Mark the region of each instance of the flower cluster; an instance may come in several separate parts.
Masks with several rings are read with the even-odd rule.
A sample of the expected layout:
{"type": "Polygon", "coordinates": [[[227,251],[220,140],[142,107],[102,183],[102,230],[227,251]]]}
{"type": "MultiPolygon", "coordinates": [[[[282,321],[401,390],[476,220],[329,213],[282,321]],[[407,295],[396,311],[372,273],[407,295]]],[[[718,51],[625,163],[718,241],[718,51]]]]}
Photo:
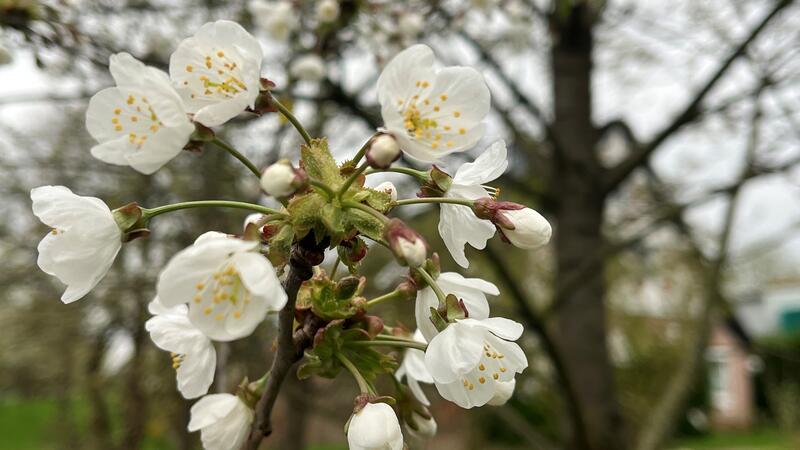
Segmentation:
{"type": "MultiPolygon", "coordinates": [[[[110,57],[110,71],[117,86],[101,90],[91,99],[86,116],[87,129],[98,142],[90,151],[99,160],[152,174],[186,149],[197,150],[208,144],[223,148],[259,178],[263,193],[282,202],[280,210],[241,201],[203,200],[146,208],[133,203],[112,210],[98,198],[78,196],[64,186],[44,186],[31,190],[34,214],[51,229],[39,245],[39,267],[68,285],[61,299],[67,304],[88,294],[108,272],[124,243],[148,235],[152,218],[181,209],[208,207],[247,209],[253,212],[237,235],[208,231],[172,258],[160,273],[146,328],[156,346],[170,353],[179,391],[188,399],[200,398],[192,408],[188,430],[199,430],[206,449],[237,449],[247,441],[260,397],[270,395],[269,383],[280,383],[285,373],[269,372],[254,382],[243,381],[234,393],[208,393],[216,372],[215,343],[248,338],[270,313],[289,313],[276,332],[288,339],[292,355],[303,351],[298,377],[335,377],[345,371],[354,377],[360,391],[347,427],[347,439],[351,449],[402,449],[405,441],[430,438],[437,431],[422,384],[433,384],[442,397],[464,408],[503,404],[513,393],[516,375],[527,367],[527,357],[517,343],[524,328],[512,320],[490,316],[489,296],[501,295],[497,287],[486,281],[439,270],[439,256],[431,253],[426,238],[391,213],[407,204],[432,203],[441,206],[439,233],[456,263],[467,268],[466,244],[481,250],[497,230],[504,241],[526,250],[546,245],[552,230],[542,215],[522,205],[498,200],[499,190],[485,185],[501,176],[508,166],[505,143],[498,141],[451,176],[434,165],[426,172],[396,165],[402,156],[426,163],[437,163],[447,155],[470,149],[484,136],[490,93],[480,73],[468,67],[448,67],[435,72],[433,51],[421,44],[402,51],[386,66],[377,83],[384,124],[350,160],[337,164],[328,149],[326,140],[312,138],[292,112],[271,95],[272,82],[261,78],[262,51],[259,42],[235,22],[219,21],[203,25],[194,36],[182,41],[170,58],[169,75],[122,53],[110,57]],[[279,111],[304,138],[299,163],[283,159],[261,170],[216,135],[213,129],[244,113],[257,115],[279,111]],[[368,279],[361,275],[361,263],[374,248],[369,241],[384,245],[409,272],[394,290],[368,300],[363,294],[368,279]],[[372,312],[381,302],[415,300],[416,332],[388,325],[372,312]],[[397,172],[412,176],[421,185],[417,198],[400,199],[392,183],[367,188],[366,177],[378,172],[397,172]],[[390,396],[376,392],[375,378],[393,374],[397,388],[390,396]],[[339,255],[331,271],[310,269],[321,264],[326,249],[339,255]],[[346,266],[350,275],[336,277],[340,264],[346,266]],[[285,289],[300,277],[299,289],[285,289]]],[[[320,2],[319,20],[335,20],[339,13],[337,2],[320,2]]],[[[250,4],[256,13],[260,2],[250,4]]]]}

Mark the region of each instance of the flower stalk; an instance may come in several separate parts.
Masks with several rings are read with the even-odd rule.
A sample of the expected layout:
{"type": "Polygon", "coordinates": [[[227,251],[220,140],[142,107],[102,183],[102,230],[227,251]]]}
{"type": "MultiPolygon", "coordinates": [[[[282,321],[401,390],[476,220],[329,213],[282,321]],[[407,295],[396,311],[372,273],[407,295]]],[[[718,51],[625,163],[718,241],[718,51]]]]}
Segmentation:
{"type": "Polygon", "coordinates": [[[229,153],[247,167],[256,177],[261,178],[261,171],[246,157],[240,152],[230,145],[220,139],[215,137],[215,138],[209,142],[229,153]]]}
{"type": "Polygon", "coordinates": [[[267,207],[260,205],[243,202],[223,200],[202,200],[200,201],[194,201],[182,202],[165,205],[150,209],[144,208],[142,212],[143,220],[148,220],[153,217],[166,213],[186,209],[212,207],[232,208],[239,209],[249,210],[269,215],[279,215],[284,216],[285,214],[272,208],[267,207]]]}
{"type": "Polygon", "coordinates": [[[293,126],[298,132],[301,136],[307,145],[311,145],[311,137],[304,127],[294,115],[286,106],[280,103],[274,96],[270,98],[272,103],[276,108],[293,126]]]}

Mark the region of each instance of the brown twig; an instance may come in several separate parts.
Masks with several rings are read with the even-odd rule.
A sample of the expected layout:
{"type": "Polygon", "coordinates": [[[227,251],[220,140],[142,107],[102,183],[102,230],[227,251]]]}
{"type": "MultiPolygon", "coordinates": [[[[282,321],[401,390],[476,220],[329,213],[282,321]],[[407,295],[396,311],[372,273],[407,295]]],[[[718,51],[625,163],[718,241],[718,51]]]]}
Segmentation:
{"type": "Polygon", "coordinates": [[[284,281],[283,285],[288,297],[287,305],[279,312],[278,327],[277,350],[270,369],[270,374],[263,393],[256,406],[256,416],[248,439],[243,448],[247,450],[256,450],[263,439],[271,434],[272,428],[270,417],[283,381],[296,361],[301,357],[306,346],[311,342],[307,339],[303,339],[296,342],[294,334],[295,304],[297,293],[302,283],[312,277],[312,267],[317,265],[323,260],[325,243],[316,243],[313,233],[311,233],[293,245],[288,272],[284,281]]]}

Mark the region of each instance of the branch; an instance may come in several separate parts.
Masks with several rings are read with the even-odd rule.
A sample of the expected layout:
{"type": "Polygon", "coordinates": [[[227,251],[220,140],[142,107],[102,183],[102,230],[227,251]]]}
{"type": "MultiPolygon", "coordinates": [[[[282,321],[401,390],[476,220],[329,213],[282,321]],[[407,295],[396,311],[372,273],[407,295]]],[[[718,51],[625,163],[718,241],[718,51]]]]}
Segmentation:
{"type": "Polygon", "coordinates": [[[745,53],[749,46],[761,33],[776,15],[794,0],[780,0],[749,34],[731,53],[720,65],[714,73],[706,82],[680,114],[650,141],[636,149],[629,157],[607,172],[604,187],[605,192],[609,192],[615,189],[636,169],[648,162],[649,158],[659,146],[681,128],[695,119],[701,112],[700,105],[709,93],[737,59],[745,53]]]}
{"type": "Polygon", "coordinates": [[[314,235],[312,232],[293,246],[289,266],[289,270],[283,283],[288,299],[284,308],[280,311],[278,321],[277,351],[273,360],[268,380],[263,393],[256,406],[256,416],[248,440],[242,449],[247,450],[257,450],[263,438],[271,434],[272,428],[270,417],[283,381],[296,361],[302,357],[303,351],[311,342],[307,337],[307,333],[302,333],[302,339],[295,340],[294,326],[296,297],[301,284],[312,276],[312,267],[319,264],[324,256],[325,242],[317,244],[314,235]]]}

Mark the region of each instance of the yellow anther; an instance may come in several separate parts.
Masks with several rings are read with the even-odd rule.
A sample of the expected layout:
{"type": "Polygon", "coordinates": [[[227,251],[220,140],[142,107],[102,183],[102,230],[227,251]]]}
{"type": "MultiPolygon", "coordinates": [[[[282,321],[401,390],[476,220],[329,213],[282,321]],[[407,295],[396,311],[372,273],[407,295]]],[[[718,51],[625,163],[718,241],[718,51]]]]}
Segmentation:
{"type": "Polygon", "coordinates": [[[416,87],[420,87],[422,83],[420,82],[422,81],[418,81],[415,83],[416,87]]]}
{"type": "Polygon", "coordinates": [[[138,122],[138,117],[134,116],[131,116],[130,118],[131,122],[138,122]]]}
{"type": "Polygon", "coordinates": [[[438,106],[434,106],[433,110],[436,112],[439,112],[440,111],[440,107],[438,106]]]}
{"type": "Polygon", "coordinates": [[[459,116],[460,118],[461,114],[459,111],[456,111],[452,114],[454,114],[454,117],[458,118],[459,116]]]}
{"type": "Polygon", "coordinates": [[[500,367],[499,369],[501,373],[505,373],[507,369],[504,367],[500,367]]]}
{"type": "Polygon", "coordinates": [[[447,141],[446,145],[449,147],[453,147],[454,146],[454,142],[452,141],[447,141]]]}
{"type": "Polygon", "coordinates": [[[470,383],[469,382],[468,390],[474,390],[474,384],[470,383]]]}
{"type": "Polygon", "coordinates": [[[153,132],[157,132],[159,128],[158,125],[152,125],[148,128],[153,132]]]}
{"type": "Polygon", "coordinates": [[[119,122],[119,118],[115,117],[113,117],[111,121],[112,121],[113,124],[118,124],[119,122]]]}
{"type": "Polygon", "coordinates": [[[217,52],[217,56],[221,58],[222,57],[224,57],[224,52],[220,50],[220,51],[217,52]]]}
{"type": "Polygon", "coordinates": [[[52,229],[51,233],[52,235],[56,235],[58,234],[58,230],[56,229],[52,229]]]}
{"type": "Polygon", "coordinates": [[[481,376],[478,380],[480,384],[484,384],[486,381],[485,377],[481,376]]]}
{"type": "Polygon", "coordinates": [[[427,81],[423,81],[422,83],[422,87],[425,88],[426,88],[430,85],[429,84],[427,81]]]}
{"type": "Polygon", "coordinates": [[[201,290],[205,287],[204,283],[201,282],[196,284],[196,288],[197,290],[201,290]]]}
{"type": "Polygon", "coordinates": [[[463,385],[464,387],[468,387],[469,386],[469,382],[465,379],[463,381],[463,385]]]}
{"type": "Polygon", "coordinates": [[[452,128],[450,126],[446,125],[442,128],[446,131],[448,131],[452,128]]]}
{"type": "Polygon", "coordinates": [[[438,147],[438,142],[433,142],[431,145],[431,146],[433,149],[437,149],[438,147]]]}
{"type": "Polygon", "coordinates": [[[195,303],[200,303],[202,300],[202,296],[198,294],[199,295],[195,295],[193,300],[194,300],[195,303]]]}
{"type": "Polygon", "coordinates": [[[127,98],[126,103],[130,105],[134,103],[135,102],[135,98],[131,95],[130,94],[127,98]]]}
{"type": "Polygon", "coordinates": [[[222,314],[218,314],[215,316],[215,320],[217,321],[221,321],[223,319],[223,315],[222,314]]]}
{"type": "Polygon", "coordinates": [[[463,134],[467,133],[466,132],[465,128],[459,128],[459,134],[463,135],[463,134]]]}
{"type": "Polygon", "coordinates": [[[205,315],[210,315],[212,311],[212,308],[210,307],[208,307],[204,309],[203,312],[205,315]]]}
{"type": "Polygon", "coordinates": [[[494,380],[498,380],[499,378],[499,374],[494,372],[492,376],[494,380]]]}
{"type": "Polygon", "coordinates": [[[479,366],[479,370],[483,371],[484,369],[485,371],[485,365],[481,363],[479,366]]]}
{"type": "Polygon", "coordinates": [[[422,102],[426,105],[429,105],[430,103],[431,102],[427,99],[426,99],[422,102]]]}
{"type": "Polygon", "coordinates": [[[449,97],[445,94],[442,94],[440,97],[440,98],[442,101],[446,101],[448,98],[449,97]]]}
{"type": "Polygon", "coordinates": [[[240,318],[242,314],[240,311],[235,311],[233,314],[236,319],[240,318]]]}
{"type": "Polygon", "coordinates": [[[120,108],[116,108],[113,110],[114,114],[119,115],[121,113],[121,109],[120,108]]]}
{"type": "Polygon", "coordinates": [[[186,71],[189,72],[193,72],[193,66],[191,65],[187,65],[185,68],[186,71]]]}
{"type": "Polygon", "coordinates": [[[119,124],[114,127],[116,131],[122,131],[123,129],[122,125],[119,125],[119,124]]]}

